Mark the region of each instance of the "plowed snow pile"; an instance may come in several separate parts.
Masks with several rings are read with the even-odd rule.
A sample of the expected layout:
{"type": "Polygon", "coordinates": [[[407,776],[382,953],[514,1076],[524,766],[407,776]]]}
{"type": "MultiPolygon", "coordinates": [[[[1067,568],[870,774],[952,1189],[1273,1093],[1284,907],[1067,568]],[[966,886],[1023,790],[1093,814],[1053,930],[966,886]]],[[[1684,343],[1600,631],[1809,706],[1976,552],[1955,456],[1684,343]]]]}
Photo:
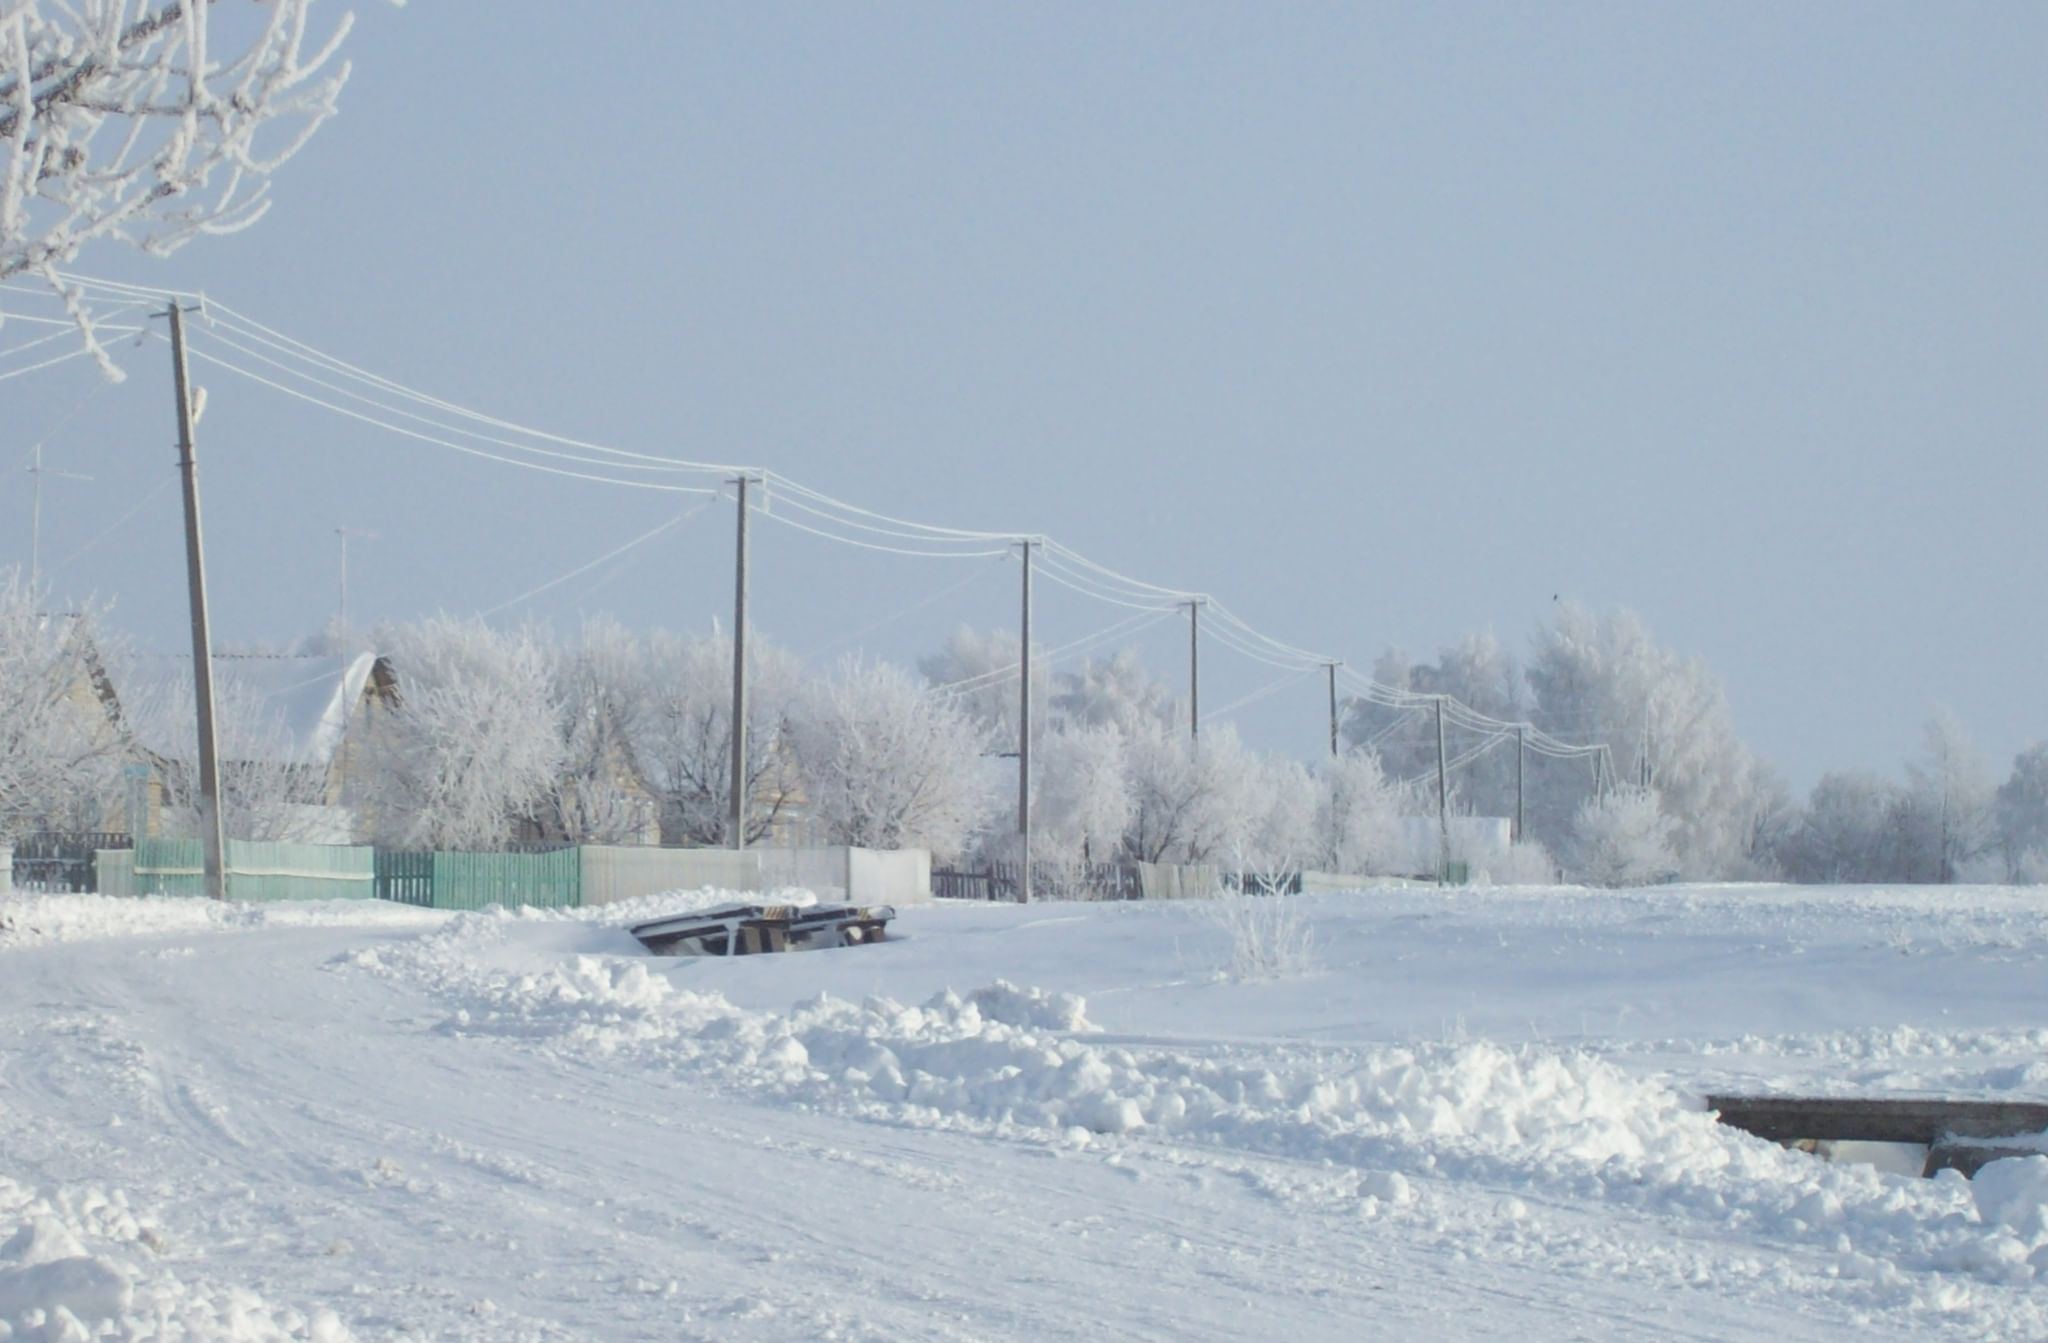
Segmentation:
{"type": "MultiPolygon", "coordinates": [[[[1271,1206],[1309,1240],[1260,1278],[1291,1333],[1340,1338],[1381,1309],[1366,1278],[1419,1272],[1497,1301],[1452,1335],[1584,1333],[1587,1302],[1612,1294],[1610,1332],[1670,1333],[1670,1311],[1706,1311],[1704,1334],[2048,1336],[2048,1154],[1923,1181],[1786,1150],[1717,1124],[1699,1098],[1709,1087],[2045,1098],[2038,982],[2047,946],[2013,892],[1808,892],[1736,887],[1639,893],[1390,891],[1304,900],[1317,932],[1314,967],[1288,980],[1232,981],[1218,923],[1198,908],[1053,906],[906,910],[895,940],[873,948],[728,960],[648,957],[622,930],[632,919],[718,899],[708,892],[605,910],[432,915],[371,905],[218,911],[197,902],[46,898],[1,905],[0,974],[69,953],[87,958],[85,1000],[43,1020],[37,1069],[0,1063],[0,1340],[420,1337],[693,1336],[678,1321],[704,1319],[703,1337],[899,1337],[927,1322],[803,1304],[804,1258],[786,1266],[793,1295],[771,1311],[725,1311],[690,1274],[635,1268],[629,1314],[568,1303],[524,1278],[542,1259],[474,1247],[547,1239],[519,1210],[540,1189],[577,1189],[595,1209],[641,1197],[643,1160],[683,1186],[661,1216],[715,1200],[743,1228],[776,1164],[742,1179],[663,1135],[714,1114],[754,1127],[769,1152],[831,1133],[832,1163],[896,1172],[840,1204],[824,1194],[778,1234],[842,1248],[872,1235],[975,1302],[929,1337],[1059,1337],[1066,1325],[1025,1286],[944,1279],[953,1244],[920,1239],[928,1188],[1009,1200],[1037,1197],[1030,1159],[1076,1163],[1075,1209],[1125,1221],[1116,1256],[1144,1255],[1163,1218],[1171,1254],[1224,1253],[1216,1228],[1256,1224],[1271,1206]],[[296,1272],[301,1255],[359,1256],[356,1204],[401,1196],[470,1240],[471,1303],[393,1317],[362,1307],[354,1274],[296,1272]],[[295,1228],[254,1258],[164,1231],[194,1170],[121,1124],[185,1115],[209,1144],[246,1151],[252,1213],[219,1224],[261,1243],[268,1218],[295,1228]],[[128,1015],[181,1011],[174,987],[199,979],[275,1049],[218,1056],[233,1082],[166,1082],[181,1025],[129,1030],[128,1015]],[[229,989],[267,938],[297,967],[229,989]],[[368,1094],[290,1100],[344,1068],[368,1094]],[[153,1187],[146,1215],[108,1181],[125,1169],[153,1187]],[[962,1184],[948,1172],[959,1143],[987,1154],[962,1184]],[[90,1123],[93,1134],[29,1141],[40,1125],[90,1123]],[[485,1097],[510,1070],[520,1118],[485,1097]],[[135,1095],[88,1101],[88,1074],[135,1095]],[[482,1173],[464,1213],[442,1206],[482,1173]],[[409,1174],[427,1160],[458,1163],[436,1178],[409,1174]],[[1106,1193],[1093,1170],[1137,1183],[1106,1193]]],[[[1150,1304],[1157,1333],[1197,1335],[1259,1297],[1203,1269],[1150,1304]]],[[[1081,1309],[1088,1276],[1051,1240],[1016,1230],[1038,1284],[1072,1273],[1060,1309],[1081,1309]]],[[[701,1225],[713,1281],[736,1265],[717,1221],[701,1225]]],[[[609,1253],[659,1263],[664,1242],[617,1242],[609,1253]]],[[[10,998],[15,1016],[50,1004],[10,998]]]]}

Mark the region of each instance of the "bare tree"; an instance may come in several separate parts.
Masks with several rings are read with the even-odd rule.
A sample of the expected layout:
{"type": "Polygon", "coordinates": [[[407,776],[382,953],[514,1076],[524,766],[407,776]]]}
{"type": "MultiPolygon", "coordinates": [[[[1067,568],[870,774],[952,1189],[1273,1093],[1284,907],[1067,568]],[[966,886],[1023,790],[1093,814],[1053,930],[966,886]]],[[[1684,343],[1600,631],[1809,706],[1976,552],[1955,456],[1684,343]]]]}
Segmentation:
{"type": "Polygon", "coordinates": [[[271,0],[232,19],[233,42],[217,43],[215,5],[191,0],[0,0],[0,141],[6,156],[0,175],[0,279],[33,273],[59,291],[91,342],[89,314],[79,293],[57,273],[86,246],[106,238],[125,241],[160,256],[202,234],[234,232],[253,223],[268,209],[268,179],[333,112],[350,67],[334,57],[352,22],[345,14],[325,37],[308,47],[311,0],[271,0]]]}

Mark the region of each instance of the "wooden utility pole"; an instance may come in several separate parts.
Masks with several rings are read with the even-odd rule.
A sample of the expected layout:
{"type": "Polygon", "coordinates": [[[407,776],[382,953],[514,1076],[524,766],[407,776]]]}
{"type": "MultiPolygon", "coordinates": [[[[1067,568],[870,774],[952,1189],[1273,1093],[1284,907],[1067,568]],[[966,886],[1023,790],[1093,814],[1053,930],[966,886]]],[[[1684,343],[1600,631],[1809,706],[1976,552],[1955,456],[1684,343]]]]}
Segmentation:
{"type": "Polygon", "coordinates": [[[1339,756],[1339,719],[1336,676],[1340,664],[1336,662],[1327,663],[1328,685],[1329,739],[1330,753],[1333,760],[1339,756]]]}
{"type": "Polygon", "coordinates": [[[1450,848],[1447,815],[1447,778],[1444,717],[1443,710],[1444,696],[1440,694],[1434,697],[1435,707],[1438,766],[1438,787],[1440,843],[1438,885],[1443,885],[1447,879],[1450,848]]]}
{"type": "Polygon", "coordinates": [[[203,552],[199,491],[193,432],[194,419],[180,306],[173,299],[168,307],[179,432],[179,464],[182,478],[200,782],[199,822],[202,842],[206,894],[214,900],[225,900],[224,841],[221,824],[214,695],[203,552]]]}
{"type": "Polygon", "coordinates": [[[1201,599],[1191,599],[1185,603],[1190,613],[1189,641],[1190,663],[1189,677],[1190,693],[1190,739],[1198,739],[1199,729],[1199,630],[1198,613],[1202,603],[1201,599]]]}
{"type": "Polygon", "coordinates": [[[737,511],[730,747],[730,805],[731,847],[736,851],[746,848],[747,782],[746,683],[745,660],[748,608],[748,476],[743,470],[734,481],[737,487],[737,511]]]}
{"type": "Polygon", "coordinates": [[[1515,773],[1516,795],[1516,807],[1512,840],[1516,843],[1522,842],[1524,822],[1525,724],[1517,724],[1515,729],[1517,744],[1515,773]]]}
{"type": "Polygon", "coordinates": [[[1019,737],[1018,741],[1019,781],[1017,821],[1021,851],[1020,903],[1029,903],[1032,897],[1031,768],[1031,686],[1032,681],[1031,634],[1032,607],[1031,592],[1033,540],[1021,540],[1022,565],[1020,648],[1019,737]]]}

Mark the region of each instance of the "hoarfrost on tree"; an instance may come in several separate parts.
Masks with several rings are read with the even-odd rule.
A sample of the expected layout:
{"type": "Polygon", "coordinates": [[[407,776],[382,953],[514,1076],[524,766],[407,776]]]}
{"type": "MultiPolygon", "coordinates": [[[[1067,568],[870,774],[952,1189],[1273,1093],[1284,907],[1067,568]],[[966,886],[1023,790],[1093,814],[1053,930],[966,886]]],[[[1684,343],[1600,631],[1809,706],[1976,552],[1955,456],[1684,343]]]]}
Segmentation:
{"type": "Polygon", "coordinates": [[[268,180],[334,112],[350,67],[336,55],[353,21],[346,13],[318,37],[310,20],[314,0],[272,0],[223,15],[219,6],[187,0],[0,0],[0,251],[0,279],[36,275],[60,295],[96,353],[86,299],[59,272],[91,244],[115,239],[161,256],[203,234],[232,232],[253,224],[269,207],[268,180]]]}

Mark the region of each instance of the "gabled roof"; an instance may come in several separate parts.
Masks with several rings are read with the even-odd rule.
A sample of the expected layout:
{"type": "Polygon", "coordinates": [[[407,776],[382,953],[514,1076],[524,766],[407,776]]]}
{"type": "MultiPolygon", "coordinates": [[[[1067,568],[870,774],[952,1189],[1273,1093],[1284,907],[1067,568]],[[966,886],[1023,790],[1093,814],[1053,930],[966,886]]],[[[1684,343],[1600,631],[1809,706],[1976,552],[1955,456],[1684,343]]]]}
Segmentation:
{"type": "MultiPolygon", "coordinates": [[[[366,652],[349,656],[215,655],[212,660],[216,703],[223,722],[222,752],[233,755],[239,748],[225,739],[229,732],[254,736],[279,763],[325,767],[332,761],[380,660],[377,654],[366,652]]],[[[190,655],[143,659],[143,677],[150,683],[120,688],[131,707],[144,695],[190,699],[190,655]],[[163,675],[150,679],[149,672],[159,670],[163,675]]],[[[158,755],[174,757],[189,753],[188,720],[175,713],[128,714],[127,718],[138,744],[158,755]]]]}

